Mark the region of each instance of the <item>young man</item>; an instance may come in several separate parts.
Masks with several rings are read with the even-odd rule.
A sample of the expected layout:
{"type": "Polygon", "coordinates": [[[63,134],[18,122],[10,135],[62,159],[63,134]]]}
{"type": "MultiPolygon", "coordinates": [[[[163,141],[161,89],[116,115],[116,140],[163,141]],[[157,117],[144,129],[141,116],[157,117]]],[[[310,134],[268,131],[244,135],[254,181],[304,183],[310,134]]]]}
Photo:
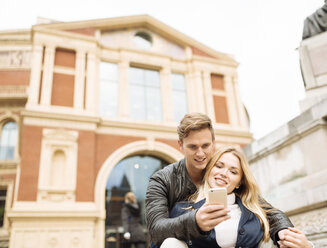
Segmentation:
{"type": "MultiPolygon", "coordinates": [[[[176,202],[185,200],[189,196],[197,190],[197,186],[201,183],[205,170],[206,166],[215,150],[215,138],[211,120],[207,115],[196,113],[185,115],[177,129],[179,139],[178,143],[185,158],[175,163],[169,165],[157,172],[150,178],[145,200],[146,208],[146,220],[148,229],[153,243],[159,246],[164,240],[171,237],[183,240],[190,240],[192,238],[206,237],[215,226],[221,222],[229,218],[227,209],[223,211],[219,211],[219,216],[216,210],[220,209],[220,205],[211,205],[205,204],[197,211],[191,211],[176,218],[170,218],[169,213],[176,202]]],[[[283,236],[288,227],[292,227],[293,225],[284,213],[267,204],[272,209],[268,217],[270,228],[270,235],[275,243],[283,236]]]]}

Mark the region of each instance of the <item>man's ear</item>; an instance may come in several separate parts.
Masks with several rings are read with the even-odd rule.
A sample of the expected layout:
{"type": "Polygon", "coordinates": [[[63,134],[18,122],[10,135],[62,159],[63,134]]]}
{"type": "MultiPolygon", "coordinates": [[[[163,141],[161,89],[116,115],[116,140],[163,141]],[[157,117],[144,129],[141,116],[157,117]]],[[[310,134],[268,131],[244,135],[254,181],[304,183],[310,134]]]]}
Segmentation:
{"type": "Polygon", "coordinates": [[[178,139],[178,143],[180,151],[183,152],[183,143],[179,140],[178,139]]]}

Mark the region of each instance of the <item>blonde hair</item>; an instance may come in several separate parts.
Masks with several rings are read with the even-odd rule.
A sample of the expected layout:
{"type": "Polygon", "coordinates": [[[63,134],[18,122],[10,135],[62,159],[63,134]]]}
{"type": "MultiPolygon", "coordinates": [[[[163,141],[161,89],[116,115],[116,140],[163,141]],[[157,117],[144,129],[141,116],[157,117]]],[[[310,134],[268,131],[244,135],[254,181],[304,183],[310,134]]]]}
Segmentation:
{"type": "Polygon", "coordinates": [[[125,194],[125,202],[132,203],[137,203],[137,200],[135,194],[133,192],[129,192],[125,194]]]}
{"type": "Polygon", "coordinates": [[[179,126],[177,127],[177,131],[179,138],[180,141],[183,142],[183,139],[187,137],[191,131],[195,131],[200,130],[207,128],[209,129],[212,135],[212,139],[214,140],[214,132],[211,120],[207,115],[200,113],[189,113],[191,114],[186,114],[180,122],[179,126]]]}
{"type": "Polygon", "coordinates": [[[259,202],[260,193],[259,188],[253,175],[250,169],[250,167],[244,154],[242,150],[232,145],[226,145],[218,148],[216,152],[207,165],[205,174],[202,182],[197,192],[192,196],[190,200],[199,201],[207,197],[208,191],[210,187],[208,183],[209,176],[212,169],[216,164],[220,158],[224,153],[231,153],[239,159],[242,171],[242,177],[240,185],[237,189],[236,187],[233,192],[241,199],[243,205],[252,212],[258,217],[262,227],[264,231],[264,241],[268,241],[270,237],[269,236],[269,224],[267,218],[267,213],[259,202]]]}

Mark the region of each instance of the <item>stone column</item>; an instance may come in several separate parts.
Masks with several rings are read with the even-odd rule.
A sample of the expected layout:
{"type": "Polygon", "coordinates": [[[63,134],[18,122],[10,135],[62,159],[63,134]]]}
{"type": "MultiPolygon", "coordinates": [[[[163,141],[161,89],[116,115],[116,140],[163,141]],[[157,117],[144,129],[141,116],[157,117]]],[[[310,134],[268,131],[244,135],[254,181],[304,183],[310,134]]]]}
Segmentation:
{"type": "Polygon", "coordinates": [[[234,92],[233,81],[231,76],[227,75],[224,77],[225,81],[226,97],[228,112],[230,123],[233,127],[238,126],[239,121],[238,118],[238,112],[236,104],[236,98],[234,92]]]}
{"type": "Polygon", "coordinates": [[[210,117],[213,123],[217,122],[216,121],[215,116],[215,112],[213,98],[213,94],[211,84],[211,79],[210,72],[204,72],[203,75],[204,96],[204,99],[207,111],[208,116],[210,117]]]}
{"type": "Polygon", "coordinates": [[[240,90],[237,77],[236,76],[232,78],[233,86],[235,94],[236,108],[238,110],[239,124],[242,128],[249,128],[247,119],[243,103],[241,98],[240,91],[240,90]]]}
{"type": "Polygon", "coordinates": [[[129,79],[129,61],[127,60],[122,60],[118,65],[118,114],[119,118],[125,119],[125,120],[130,118],[130,100],[129,79]]]}
{"type": "Polygon", "coordinates": [[[171,74],[171,70],[170,66],[165,66],[160,72],[161,95],[161,101],[162,111],[163,121],[166,122],[174,122],[174,118],[173,113],[174,109],[172,95],[171,74]]]}
{"type": "Polygon", "coordinates": [[[42,86],[41,93],[41,105],[50,105],[51,103],[52,90],[53,70],[54,66],[55,48],[54,46],[47,46],[45,49],[44,61],[43,70],[42,86]]]}
{"type": "Polygon", "coordinates": [[[193,72],[194,83],[194,87],[195,93],[194,97],[195,107],[195,111],[202,113],[206,113],[207,112],[205,107],[204,100],[204,92],[202,80],[202,74],[200,70],[195,70],[194,74],[193,72]]]}
{"type": "Polygon", "coordinates": [[[42,66],[43,46],[41,45],[34,45],[33,48],[31,70],[31,76],[30,81],[29,92],[28,105],[38,105],[40,87],[41,75],[42,66]]]}
{"type": "Polygon", "coordinates": [[[87,58],[87,70],[86,95],[86,110],[87,110],[94,113],[98,113],[98,94],[99,86],[97,69],[97,65],[96,56],[95,52],[89,52],[87,58]]]}
{"type": "Polygon", "coordinates": [[[186,89],[187,98],[188,112],[190,113],[195,112],[195,105],[193,99],[194,95],[194,81],[192,75],[191,69],[191,65],[189,63],[187,66],[187,71],[185,74],[186,89]]]}
{"type": "Polygon", "coordinates": [[[83,51],[77,51],[76,58],[75,74],[74,91],[74,108],[80,110],[82,110],[84,106],[84,95],[85,69],[85,52],[83,51]]]}

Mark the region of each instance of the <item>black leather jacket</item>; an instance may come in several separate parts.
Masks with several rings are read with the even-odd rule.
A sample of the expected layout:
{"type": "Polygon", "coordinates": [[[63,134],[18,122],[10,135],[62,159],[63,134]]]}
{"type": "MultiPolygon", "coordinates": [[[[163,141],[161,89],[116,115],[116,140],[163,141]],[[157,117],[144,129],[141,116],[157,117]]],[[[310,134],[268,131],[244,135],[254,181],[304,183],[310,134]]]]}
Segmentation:
{"type": "MultiPolygon", "coordinates": [[[[148,229],[153,243],[160,245],[167,237],[174,237],[181,240],[188,240],[195,238],[205,237],[211,233],[209,232],[204,232],[200,230],[196,223],[195,217],[196,211],[192,211],[176,218],[170,218],[169,213],[172,208],[177,202],[182,201],[195,192],[197,188],[193,183],[186,170],[185,159],[183,159],[175,163],[169,165],[157,172],[150,178],[146,194],[146,198],[145,202],[146,206],[146,220],[148,229]]],[[[278,239],[278,232],[283,229],[293,226],[288,217],[281,211],[272,207],[268,202],[266,207],[271,210],[267,215],[270,226],[270,235],[276,245],[278,239]]]]}

